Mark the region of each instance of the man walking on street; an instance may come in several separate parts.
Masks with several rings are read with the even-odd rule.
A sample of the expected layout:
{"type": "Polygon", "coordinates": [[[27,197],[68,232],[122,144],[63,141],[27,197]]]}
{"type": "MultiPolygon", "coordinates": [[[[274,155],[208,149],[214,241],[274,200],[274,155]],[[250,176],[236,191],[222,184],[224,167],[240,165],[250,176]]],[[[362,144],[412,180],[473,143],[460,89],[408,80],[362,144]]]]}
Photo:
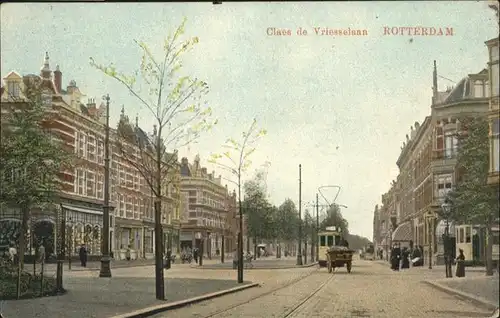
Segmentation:
{"type": "Polygon", "coordinates": [[[79,255],[82,267],[86,267],[87,259],[87,250],[84,244],[82,244],[79,250],[79,255]]]}

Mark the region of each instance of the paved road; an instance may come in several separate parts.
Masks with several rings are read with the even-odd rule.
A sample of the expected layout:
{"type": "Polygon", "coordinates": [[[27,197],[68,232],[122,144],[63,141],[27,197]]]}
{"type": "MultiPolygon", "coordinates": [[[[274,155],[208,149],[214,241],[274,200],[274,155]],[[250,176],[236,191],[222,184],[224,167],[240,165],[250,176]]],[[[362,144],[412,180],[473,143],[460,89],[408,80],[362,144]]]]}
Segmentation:
{"type": "MultiPolygon", "coordinates": [[[[442,277],[442,273],[435,271],[413,270],[394,272],[384,265],[368,261],[356,261],[351,274],[347,274],[344,268],[332,275],[324,270],[308,269],[309,277],[294,284],[260,297],[258,296],[284,285],[284,283],[273,283],[276,279],[275,275],[281,271],[265,271],[271,276],[263,277],[263,282],[272,285],[262,289],[249,290],[215,299],[155,316],[156,317],[176,317],[180,318],[195,317],[199,318],[208,317],[285,317],[291,310],[325,282],[330,279],[325,286],[320,289],[316,296],[307,301],[287,317],[378,317],[382,318],[419,317],[448,318],[455,317],[487,317],[491,313],[466,301],[439,291],[421,282],[424,279],[436,279],[442,277]],[[243,304],[224,312],[220,312],[239,304],[243,304]]],[[[289,269],[289,275],[295,274],[306,269],[289,269]]]]}
{"type": "MultiPolygon", "coordinates": [[[[253,260],[250,268],[247,263],[244,268],[265,269],[273,269],[286,268],[301,267],[313,264],[311,263],[301,265],[303,266],[299,266],[295,263],[297,262],[296,258],[289,258],[289,257],[281,259],[277,259],[275,257],[271,257],[267,258],[264,258],[253,260]]],[[[224,263],[216,262],[209,264],[204,262],[203,266],[198,268],[205,269],[232,269],[233,265],[232,259],[224,263]]]]}

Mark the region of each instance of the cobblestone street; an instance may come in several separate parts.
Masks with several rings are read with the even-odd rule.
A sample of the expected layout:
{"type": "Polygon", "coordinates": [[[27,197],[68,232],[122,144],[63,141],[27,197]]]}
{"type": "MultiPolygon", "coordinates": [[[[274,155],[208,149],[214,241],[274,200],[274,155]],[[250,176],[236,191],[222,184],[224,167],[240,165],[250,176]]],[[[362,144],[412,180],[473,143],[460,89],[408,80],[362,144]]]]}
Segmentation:
{"type": "Polygon", "coordinates": [[[326,269],[317,270],[311,269],[307,272],[303,269],[287,270],[287,274],[297,277],[299,272],[312,274],[305,279],[278,290],[279,286],[285,285],[284,281],[278,281],[282,271],[265,271],[272,276],[262,277],[263,281],[252,279],[256,282],[262,282],[265,287],[252,289],[158,315],[156,317],[268,317],[376,317],[384,318],[415,317],[470,317],[488,317],[492,312],[478,307],[467,301],[437,290],[421,282],[425,279],[439,279],[443,274],[439,271],[427,271],[415,268],[407,271],[393,272],[384,264],[366,261],[356,261],[351,274],[347,274],[344,268],[339,269],[334,275],[329,275],[326,269]],[[292,310],[329,279],[314,297],[304,302],[296,311],[292,310]],[[276,291],[269,293],[272,289],[276,291]]]}

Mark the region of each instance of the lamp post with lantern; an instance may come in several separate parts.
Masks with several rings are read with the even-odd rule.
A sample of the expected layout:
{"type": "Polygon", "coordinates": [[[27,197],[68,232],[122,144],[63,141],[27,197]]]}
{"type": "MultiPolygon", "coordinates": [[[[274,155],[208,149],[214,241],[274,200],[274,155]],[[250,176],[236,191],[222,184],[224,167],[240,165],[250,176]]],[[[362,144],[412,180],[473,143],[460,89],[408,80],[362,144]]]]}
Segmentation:
{"type": "Polygon", "coordinates": [[[449,221],[451,209],[451,205],[447,199],[441,206],[442,210],[442,215],[445,221],[445,229],[443,237],[444,245],[444,251],[445,269],[447,278],[451,278],[453,277],[452,273],[451,258],[450,244],[449,221]]]}

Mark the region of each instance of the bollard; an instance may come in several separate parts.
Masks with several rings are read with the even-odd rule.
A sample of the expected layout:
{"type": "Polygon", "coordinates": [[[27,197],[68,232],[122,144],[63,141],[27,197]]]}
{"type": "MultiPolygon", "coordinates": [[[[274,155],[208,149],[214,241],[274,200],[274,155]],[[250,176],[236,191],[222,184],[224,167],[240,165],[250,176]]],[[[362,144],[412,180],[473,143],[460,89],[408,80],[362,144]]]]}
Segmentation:
{"type": "Polygon", "coordinates": [[[457,260],[456,263],[456,277],[465,277],[465,261],[463,260],[457,260]]]}

